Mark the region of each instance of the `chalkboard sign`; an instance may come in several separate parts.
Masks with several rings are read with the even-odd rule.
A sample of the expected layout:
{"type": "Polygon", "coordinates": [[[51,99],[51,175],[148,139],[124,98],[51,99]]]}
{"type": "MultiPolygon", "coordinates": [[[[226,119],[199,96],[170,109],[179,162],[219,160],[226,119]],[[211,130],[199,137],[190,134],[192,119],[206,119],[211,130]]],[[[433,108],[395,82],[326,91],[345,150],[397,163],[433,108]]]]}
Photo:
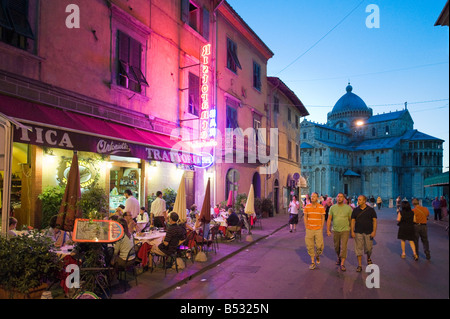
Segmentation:
{"type": "Polygon", "coordinates": [[[76,219],[72,236],[73,242],[86,242],[109,243],[116,242],[122,238],[124,234],[123,228],[121,224],[115,221],[109,220],[98,220],[80,219],[76,219]]]}

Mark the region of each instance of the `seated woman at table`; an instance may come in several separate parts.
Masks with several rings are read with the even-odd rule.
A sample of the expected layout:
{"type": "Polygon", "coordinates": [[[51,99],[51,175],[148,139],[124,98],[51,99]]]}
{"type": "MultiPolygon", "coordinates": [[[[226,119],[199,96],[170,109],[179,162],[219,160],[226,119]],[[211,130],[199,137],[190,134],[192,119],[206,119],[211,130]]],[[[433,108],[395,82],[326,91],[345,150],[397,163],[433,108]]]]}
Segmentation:
{"type": "Polygon", "coordinates": [[[50,228],[48,232],[48,234],[51,238],[53,240],[55,248],[56,247],[61,247],[65,245],[69,245],[73,244],[72,240],[72,236],[71,232],[69,232],[56,228],[57,216],[58,215],[56,215],[51,218],[50,223],[50,228]]]}
{"type": "Polygon", "coordinates": [[[10,216],[9,221],[8,236],[11,237],[15,237],[17,236],[16,229],[18,222],[19,221],[15,218],[10,216]]]}
{"type": "Polygon", "coordinates": [[[114,243],[114,256],[111,263],[116,269],[120,267],[121,268],[125,267],[133,263],[137,252],[132,251],[130,256],[128,257],[130,250],[134,248],[134,242],[132,234],[128,228],[128,223],[123,217],[117,221],[122,225],[124,232],[124,236],[118,241],[114,243]],[[128,258],[128,265],[127,262],[127,256],[128,258]]]}
{"type": "Polygon", "coordinates": [[[214,214],[213,218],[215,218],[219,217],[220,213],[220,207],[219,209],[220,205],[218,204],[217,203],[214,209],[214,214]]]}
{"type": "Polygon", "coordinates": [[[112,216],[118,216],[119,218],[123,217],[125,206],[122,204],[120,204],[116,209],[114,213],[110,216],[110,220],[112,216]]]}
{"type": "Polygon", "coordinates": [[[134,234],[136,231],[137,225],[135,221],[133,219],[130,213],[125,212],[123,215],[123,219],[127,222],[128,229],[131,234],[134,234]]]}
{"type": "Polygon", "coordinates": [[[195,204],[193,204],[190,209],[189,216],[191,220],[192,223],[196,223],[197,219],[199,215],[199,213],[197,209],[197,205],[195,204]]]}
{"type": "Polygon", "coordinates": [[[136,218],[136,221],[138,224],[140,231],[143,231],[147,229],[150,225],[149,216],[145,209],[145,207],[141,207],[140,210],[140,211],[136,218]]]}

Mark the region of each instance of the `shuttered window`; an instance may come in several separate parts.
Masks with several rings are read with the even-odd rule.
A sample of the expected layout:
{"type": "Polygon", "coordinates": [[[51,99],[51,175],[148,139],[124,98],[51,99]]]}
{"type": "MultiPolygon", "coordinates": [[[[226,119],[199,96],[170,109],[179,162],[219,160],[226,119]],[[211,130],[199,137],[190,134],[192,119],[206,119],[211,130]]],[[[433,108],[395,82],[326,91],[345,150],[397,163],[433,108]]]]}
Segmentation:
{"type": "Polygon", "coordinates": [[[189,0],[181,0],[181,20],[204,37],[205,39],[209,41],[210,33],[210,14],[206,7],[202,7],[193,1],[189,0]]]}
{"type": "Polygon", "coordinates": [[[34,40],[34,35],[28,19],[28,0],[0,0],[0,41],[4,42],[23,49],[27,49],[28,44],[27,39],[34,40]]]}
{"type": "Polygon", "coordinates": [[[199,77],[192,73],[189,73],[189,97],[188,112],[193,115],[198,116],[199,116],[199,104],[200,98],[199,77]]]}
{"type": "Polygon", "coordinates": [[[135,92],[141,93],[142,89],[142,85],[148,87],[149,85],[142,71],[141,65],[142,45],[136,40],[124,33],[120,31],[118,33],[118,49],[119,57],[118,66],[119,64],[118,84],[135,92]]]}
{"type": "Polygon", "coordinates": [[[237,73],[237,68],[242,69],[241,65],[238,58],[237,51],[237,47],[236,43],[231,40],[232,39],[227,38],[227,68],[235,73],[237,73]]]}

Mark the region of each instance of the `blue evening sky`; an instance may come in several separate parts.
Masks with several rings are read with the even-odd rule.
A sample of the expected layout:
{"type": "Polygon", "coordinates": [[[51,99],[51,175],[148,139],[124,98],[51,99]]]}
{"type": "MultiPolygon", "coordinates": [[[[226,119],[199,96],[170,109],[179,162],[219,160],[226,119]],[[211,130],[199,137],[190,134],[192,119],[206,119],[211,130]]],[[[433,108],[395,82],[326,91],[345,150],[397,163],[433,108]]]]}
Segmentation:
{"type": "Polygon", "coordinates": [[[228,0],[228,2],[262,40],[276,54],[268,63],[268,75],[278,77],[290,87],[305,105],[310,114],[306,119],[320,123],[327,123],[327,114],[344,93],[349,79],[353,88],[353,92],[362,98],[375,114],[403,109],[406,101],[414,123],[414,128],[422,132],[444,140],[444,171],[449,170],[449,27],[434,26],[447,0],[420,0],[416,1],[396,0],[322,0],[318,1],[302,0],[228,0]],[[380,28],[368,28],[365,21],[373,12],[366,12],[366,7],[372,4],[378,5],[380,28]]]}

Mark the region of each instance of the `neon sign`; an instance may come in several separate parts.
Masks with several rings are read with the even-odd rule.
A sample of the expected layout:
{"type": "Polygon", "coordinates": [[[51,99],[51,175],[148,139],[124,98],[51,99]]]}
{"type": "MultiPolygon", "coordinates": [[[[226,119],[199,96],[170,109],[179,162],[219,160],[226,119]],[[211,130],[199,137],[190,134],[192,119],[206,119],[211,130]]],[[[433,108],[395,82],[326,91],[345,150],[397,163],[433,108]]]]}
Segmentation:
{"type": "Polygon", "coordinates": [[[210,68],[211,44],[206,44],[208,45],[203,46],[201,52],[201,103],[200,126],[200,142],[195,144],[207,146],[216,145],[214,140],[217,134],[216,110],[211,108],[209,101],[210,99],[210,88],[209,86],[210,68]]]}

